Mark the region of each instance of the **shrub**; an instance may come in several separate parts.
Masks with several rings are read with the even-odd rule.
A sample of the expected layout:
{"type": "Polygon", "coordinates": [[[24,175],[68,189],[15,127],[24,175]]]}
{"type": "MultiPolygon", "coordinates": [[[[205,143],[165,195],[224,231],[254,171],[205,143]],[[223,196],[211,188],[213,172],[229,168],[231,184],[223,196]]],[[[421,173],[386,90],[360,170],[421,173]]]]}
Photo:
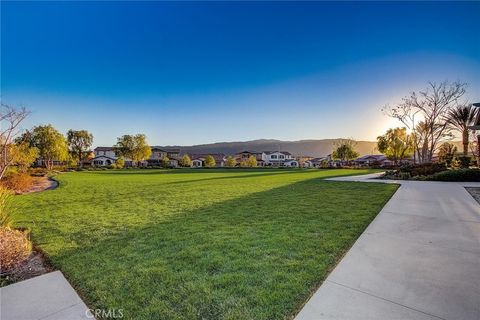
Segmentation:
{"type": "Polygon", "coordinates": [[[428,180],[441,181],[450,181],[473,182],[480,182],[480,169],[459,169],[455,170],[450,170],[436,173],[428,177],[428,180]]]}
{"type": "Polygon", "coordinates": [[[32,246],[25,232],[17,230],[13,230],[9,228],[0,228],[0,264],[2,268],[2,273],[10,272],[30,255],[32,251],[32,246]]]}
{"type": "Polygon", "coordinates": [[[447,170],[445,163],[425,163],[423,164],[407,165],[400,167],[398,171],[402,173],[409,173],[411,177],[418,176],[426,176],[430,175],[447,170]]]}
{"type": "Polygon", "coordinates": [[[191,158],[187,155],[189,154],[186,154],[180,159],[179,164],[183,167],[191,167],[192,161],[191,163],[191,158]]]}
{"type": "Polygon", "coordinates": [[[125,161],[123,157],[119,157],[115,162],[116,167],[120,169],[123,168],[124,168],[125,164],[125,161]]]}
{"type": "Polygon", "coordinates": [[[33,183],[33,177],[26,173],[17,173],[15,174],[11,174],[5,177],[2,181],[2,185],[9,189],[14,191],[21,192],[27,191],[32,187],[33,183]]]}
{"type": "Polygon", "coordinates": [[[459,156],[457,157],[459,161],[460,168],[469,168],[471,161],[471,157],[469,156],[459,156]]]}

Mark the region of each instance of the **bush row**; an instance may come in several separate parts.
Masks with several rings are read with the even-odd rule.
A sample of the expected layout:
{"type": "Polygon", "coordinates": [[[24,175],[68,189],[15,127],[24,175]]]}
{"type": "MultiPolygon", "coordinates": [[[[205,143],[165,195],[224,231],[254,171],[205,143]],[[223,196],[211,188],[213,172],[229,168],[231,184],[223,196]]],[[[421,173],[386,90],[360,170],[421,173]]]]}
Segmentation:
{"type": "Polygon", "coordinates": [[[434,174],[428,177],[428,180],[439,181],[446,181],[469,182],[480,182],[480,169],[458,169],[456,170],[449,170],[437,173],[434,174]]]}

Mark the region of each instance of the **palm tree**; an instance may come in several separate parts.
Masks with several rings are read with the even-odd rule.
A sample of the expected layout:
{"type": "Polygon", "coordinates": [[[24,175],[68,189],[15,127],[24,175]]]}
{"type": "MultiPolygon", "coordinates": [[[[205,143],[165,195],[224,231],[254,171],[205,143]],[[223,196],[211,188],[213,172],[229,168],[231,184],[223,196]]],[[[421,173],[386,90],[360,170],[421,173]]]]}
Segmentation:
{"type": "Polygon", "coordinates": [[[466,156],[468,155],[469,135],[469,131],[468,127],[473,125],[476,117],[476,109],[471,106],[473,105],[465,105],[463,106],[459,106],[456,108],[449,111],[447,115],[447,121],[454,130],[456,130],[462,134],[463,151],[463,155],[466,156]]]}

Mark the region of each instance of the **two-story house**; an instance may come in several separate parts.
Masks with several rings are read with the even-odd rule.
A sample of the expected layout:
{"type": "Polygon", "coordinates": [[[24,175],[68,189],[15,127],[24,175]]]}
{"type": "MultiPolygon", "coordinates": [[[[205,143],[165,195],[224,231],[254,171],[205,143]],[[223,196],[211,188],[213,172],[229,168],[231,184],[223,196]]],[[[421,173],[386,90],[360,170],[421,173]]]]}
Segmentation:
{"type": "Polygon", "coordinates": [[[295,158],[290,152],[284,151],[265,151],[264,154],[264,159],[265,165],[269,166],[288,167],[297,167],[299,166],[298,162],[295,158]]]}
{"type": "Polygon", "coordinates": [[[257,166],[264,166],[265,164],[265,154],[264,152],[252,151],[241,151],[243,152],[236,153],[234,157],[237,162],[237,163],[241,163],[242,161],[246,161],[250,156],[254,156],[257,161],[257,166]]]}
{"type": "Polygon", "coordinates": [[[168,148],[157,146],[153,146],[151,147],[152,153],[150,157],[147,161],[149,165],[162,165],[163,162],[162,162],[165,157],[169,158],[169,162],[168,166],[171,167],[178,167],[180,158],[180,149],[176,148],[168,148]]]}
{"type": "Polygon", "coordinates": [[[94,149],[94,153],[95,157],[91,160],[92,165],[97,166],[107,166],[113,164],[115,164],[117,157],[115,153],[115,149],[112,147],[98,147],[94,149]]]}

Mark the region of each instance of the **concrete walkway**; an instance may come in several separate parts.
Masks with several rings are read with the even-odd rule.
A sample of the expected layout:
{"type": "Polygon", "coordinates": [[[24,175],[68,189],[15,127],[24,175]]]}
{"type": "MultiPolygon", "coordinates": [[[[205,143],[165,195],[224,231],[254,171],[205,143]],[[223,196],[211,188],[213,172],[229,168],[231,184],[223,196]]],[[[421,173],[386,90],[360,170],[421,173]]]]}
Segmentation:
{"type": "Polygon", "coordinates": [[[69,320],[92,319],[92,314],[87,312],[88,308],[68,282],[60,271],[56,271],[47,274],[0,288],[0,320],[69,320]]]}
{"type": "Polygon", "coordinates": [[[398,183],[402,185],[300,312],[295,319],[300,320],[325,319],[377,319],[381,320],[408,319],[457,319],[480,320],[480,205],[469,195],[463,186],[476,186],[480,187],[480,183],[460,183],[370,180],[374,175],[334,178],[330,180],[343,181],[398,183]]]}

